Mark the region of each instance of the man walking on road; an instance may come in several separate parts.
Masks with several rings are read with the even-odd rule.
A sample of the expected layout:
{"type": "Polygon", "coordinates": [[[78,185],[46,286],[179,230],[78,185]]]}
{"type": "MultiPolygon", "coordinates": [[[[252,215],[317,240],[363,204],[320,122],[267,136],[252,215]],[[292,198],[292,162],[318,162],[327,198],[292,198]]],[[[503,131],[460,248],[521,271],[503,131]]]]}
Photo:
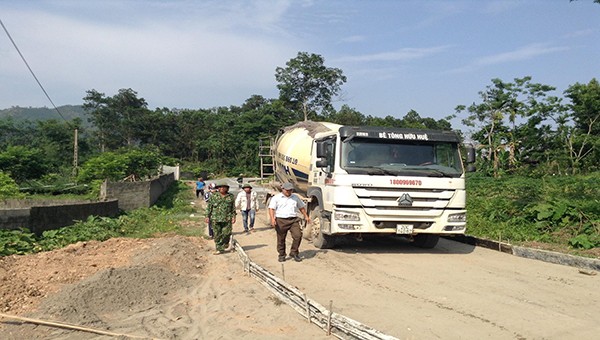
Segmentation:
{"type": "Polygon", "coordinates": [[[235,203],[237,208],[241,211],[244,231],[247,233],[253,230],[254,226],[256,213],[259,209],[257,198],[257,192],[252,191],[252,187],[248,182],[242,185],[243,190],[238,193],[236,199],[235,203]],[[248,218],[250,219],[250,223],[248,225],[248,218]]]}
{"type": "Polygon", "coordinates": [[[205,223],[211,224],[214,234],[214,240],[216,248],[214,255],[222,254],[229,245],[232,232],[232,225],[236,220],[235,199],[233,194],[229,193],[229,185],[224,182],[216,183],[216,188],[218,191],[210,196],[207,203],[205,223]]]}
{"type": "Polygon", "coordinates": [[[293,185],[290,183],[284,183],[282,186],[282,192],[272,197],[268,207],[272,227],[274,227],[277,233],[277,241],[278,261],[283,263],[286,259],[286,237],[289,230],[293,239],[289,255],[297,262],[303,261],[299,255],[299,248],[302,237],[302,232],[300,226],[300,218],[297,217],[297,211],[300,211],[305,217],[307,225],[310,223],[310,218],[307,214],[306,205],[296,194],[293,194],[293,185]]]}

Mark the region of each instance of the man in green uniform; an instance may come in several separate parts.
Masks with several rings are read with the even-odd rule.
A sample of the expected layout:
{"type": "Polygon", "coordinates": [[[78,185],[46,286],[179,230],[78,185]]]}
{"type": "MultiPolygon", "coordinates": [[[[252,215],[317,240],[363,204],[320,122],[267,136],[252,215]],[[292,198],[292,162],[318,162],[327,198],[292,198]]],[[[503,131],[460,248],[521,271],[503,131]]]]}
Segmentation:
{"type": "Polygon", "coordinates": [[[218,192],[211,195],[207,203],[205,223],[206,221],[207,225],[210,221],[214,232],[214,240],[216,248],[215,256],[225,251],[229,244],[232,232],[232,224],[236,221],[235,198],[233,194],[229,193],[229,185],[224,181],[216,184],[216,188],[218,192]]]}

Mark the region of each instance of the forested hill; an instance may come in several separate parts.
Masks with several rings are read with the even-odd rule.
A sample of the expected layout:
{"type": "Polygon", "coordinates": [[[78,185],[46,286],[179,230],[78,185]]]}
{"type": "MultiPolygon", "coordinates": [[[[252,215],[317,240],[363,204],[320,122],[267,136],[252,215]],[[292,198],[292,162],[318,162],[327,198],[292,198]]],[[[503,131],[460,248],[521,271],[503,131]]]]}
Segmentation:
{"type": "MultiPolygon", "coordinates": [[[[26,120],[36,121],[37,120],[47,120],[52,119],[63,120],[59,114],[54,108],[42,107],[41,108],[12,106],[14,107],[6,109],[0,109],[0,119],[11,118],[17,121],[26,120]]],[[[84,113],[83,105],[65,105],[57,107],[64,118],[69,121],[75,118],[80,118],[84,124],[87,122],[87,118],[84,113]]]]}

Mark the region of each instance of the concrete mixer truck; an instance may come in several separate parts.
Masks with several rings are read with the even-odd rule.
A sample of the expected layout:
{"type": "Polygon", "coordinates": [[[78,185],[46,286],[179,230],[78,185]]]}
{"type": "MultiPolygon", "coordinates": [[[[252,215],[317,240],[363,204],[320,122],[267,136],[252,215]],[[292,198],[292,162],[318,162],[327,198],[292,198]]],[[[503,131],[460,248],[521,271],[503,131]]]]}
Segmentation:
{"type": "MultiPolygon", "coordinates": [[[[440,235],[464,234],[466,226],[466,202],[464,170],[460,151],[461,141],[454,132],[380,127],[343,126],[330,123],[306,121],[281,129],[273,145],[275,179],[282,183],[291,182],[297,191],[306,201],[312,222],[303,229],[304,237],[310,239],[317,248],[332,248],[340,237],[350,235],[359,238],[371,234],[391,234],[404,236],[412,241],[417,247],[432,248],[438,243],[440,235]]],[[[466,163],[474,163],[474,151],[472,147],[467,147],[466,163]]]]}

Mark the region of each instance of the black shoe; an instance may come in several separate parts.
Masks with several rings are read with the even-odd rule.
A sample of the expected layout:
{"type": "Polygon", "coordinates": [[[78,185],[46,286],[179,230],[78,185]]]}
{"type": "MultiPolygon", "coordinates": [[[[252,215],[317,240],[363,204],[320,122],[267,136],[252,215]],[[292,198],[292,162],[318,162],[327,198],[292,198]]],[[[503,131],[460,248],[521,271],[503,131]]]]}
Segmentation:
{"type": "Polygon", "coordinates": [[[286,261],[286,257],[284,256],[279,256],[278,259],[279,262],[284,262],[286,261]]]}
{"type": "Polygon", "coordinates": [[[302,258],[297,254],[295,255],[293,255],[292,258],[297,262],[301,262],[302,260],[302,258]]]}

